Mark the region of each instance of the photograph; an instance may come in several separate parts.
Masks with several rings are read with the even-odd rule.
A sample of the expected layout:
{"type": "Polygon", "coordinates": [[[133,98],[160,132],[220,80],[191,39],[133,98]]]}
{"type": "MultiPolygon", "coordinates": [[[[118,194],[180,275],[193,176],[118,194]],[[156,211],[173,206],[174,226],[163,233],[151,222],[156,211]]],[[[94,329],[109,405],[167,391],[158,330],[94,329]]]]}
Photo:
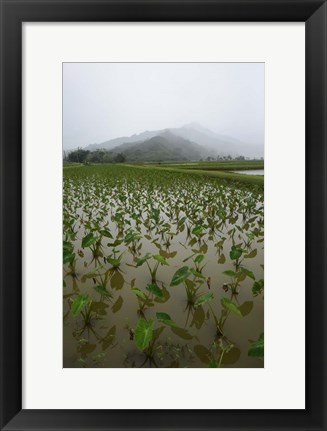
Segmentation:
{"type": "Polygon", "coordinates": [[[265,64],[260,62],[210,63],[100,63],[64,62],[62,66],[62,127],[63,167],[62,185],[63,283],[63,368],[264,368],[264,164],[265,142],[265,64]]]}

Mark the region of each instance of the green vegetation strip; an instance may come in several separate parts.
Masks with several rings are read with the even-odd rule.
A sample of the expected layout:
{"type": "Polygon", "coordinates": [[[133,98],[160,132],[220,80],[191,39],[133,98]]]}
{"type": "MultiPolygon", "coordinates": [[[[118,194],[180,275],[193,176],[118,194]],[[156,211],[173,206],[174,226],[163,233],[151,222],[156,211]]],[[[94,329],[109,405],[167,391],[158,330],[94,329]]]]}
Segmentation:
{"type": "MultiPolygon", "coordinates": [[[[194,168],[189,165],[184,165],[181,169],[180,165],[164,165],[142,164],[144,165],[137,164],[133,165],[124,165],[131,167],[152,170],[157,170],[177,173],[184,174],[200,175],[201,176],[214,178],[222,180],[226,180],[235,183],[246,185],[253,185],[258,186],[259,190],[263,190],[264,186],[264,175],[253,175],[241,174],[227,171],[225,167],[221,170],[215,169],[216,170],[199,169],[199,167],[194,168]]],[[[230,165],[228,169],[245,169],[245,166],[241,167],[238,165],[233,165],[233,167],[230,165]]],[[[246,169],[254,169],[252,167],[246,169]]]]}
{"type": "Polygon", "coordinates": [[[233,160],[231,161],[224,161],[202,162],[168,163],[156,163],[152,165],[159,167],[172,167],[180,169],[205,170],[233,171],[236,170],[247,170],[264,169],[264,160],[251,160],[239,161],[233,160]]]}

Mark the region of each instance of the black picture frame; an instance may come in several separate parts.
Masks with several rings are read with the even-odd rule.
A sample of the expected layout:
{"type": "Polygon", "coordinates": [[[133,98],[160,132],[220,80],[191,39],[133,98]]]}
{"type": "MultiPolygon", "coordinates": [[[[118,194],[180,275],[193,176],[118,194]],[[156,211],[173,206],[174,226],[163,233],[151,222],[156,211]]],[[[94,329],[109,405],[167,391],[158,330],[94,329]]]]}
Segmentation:
{"type": "MultiPolygon", "coordinates": [[[[317,0],[151,0],[118,1],[104,0],[1,0],[1,166],[0,170],[1,186],[1,237],[0,260],[1,264],[0,315],[1,326],[0,345],[0,376],[1,380],[0,421],[1,430],[72,430],[151,430],[207,430],[211,429],[228,430],[326,430],[327,396],[326,350],[327,344],[326,318],[327,312],[326,277],[326,153],[327,53],[326,49],[327,19],[327,1],[317,0]],[[305,22],[306,124],[306,230],[305,234],[306,262],[306,331],[303,335],[306,345],[306,408],[302,410],[218,410],[182,410],[22,410],[22,178],[22,22],[36,22],[158,21],[293,22],[305,22]]],[[[291,352],[279,352],[287,358],[291,352]]]]}

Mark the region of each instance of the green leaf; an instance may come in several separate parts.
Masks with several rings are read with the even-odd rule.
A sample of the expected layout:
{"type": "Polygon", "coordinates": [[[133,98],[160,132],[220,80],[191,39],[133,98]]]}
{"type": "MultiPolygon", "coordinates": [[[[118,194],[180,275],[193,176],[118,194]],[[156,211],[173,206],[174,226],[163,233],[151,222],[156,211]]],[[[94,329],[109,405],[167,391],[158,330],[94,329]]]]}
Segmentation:
{"type": "Polygon", "coordinates": [[[142,265],[143,265],[143,263],[147,260],[151,258],[151,254],[149,253],[146,254],[146,255],[141,258],[138,259],[136,265],[138,267],[142,265]]]}
{"type": "Polygon", "coordinates": [[[225,297],[224,296],[221,300],[221,304],[228,310],[241,317],[242,317],[242,314],[238,307],[229,299],[225,297]]]}
{"type": "Polygon", "coordinates": [[[87,295],[81,294],[77,296],[73,302],[71,308],[72,313],[74,317],[78,316],[85,306],[89,303],[90,299],[91,298],[87,295]]]}
{"type": "Polygon", "coordinates": [[[230,270],[227,270],[222,273],[228,276],[232,277],[236,276],[236,273],[234,271],[230,270]]]}
{"type": "Polygon", "coordinates": [[[108,231],[110,230],[104,229],[100,231],[101,235],[106,237],[109,238],[113,238],[110,232],[108,231]]]}
{"type": "Polygon", "coordinates": [[[167,265],[167,266],[169,265],[167,261],[160,255],[153,255],[153,258],[159,262],[163,265],[167,265]]]}
{"type": "Polygon", "coordinates": [[[110,263],[114,268],[118,268],[119,267],[121,262],[120,261],[119,259],[113,258],[109,256],[106,259],[108,263],[110,263]]]}
{"type": "Polygon", "coordinates": [[[182,261],[185,262],[192,258],[194,255],[195,257],[195,253],[194,253],[190,256],[189,256],[182,261]]]}
{"type": "Polygon", "coordinates": [[[234,245],[233,245],[230,252],[230,258],[233,260],[239,259],[241,256],[243,252],[243,250],[241,248],[237,247],[234,245]]]}
{"type": "Polygon", "coordinates": [[[121,244],[123,241],[121,240],[116,239],[113,243],[108,243],[108,246],[113,247],[115,247],[121,244]]]}
{"type": "Polygon", "coordinates": [[[170,316],[166,313],[162,312],[157,312],[156,315],[157,319],[161,321],[162,320],[172,320],[170,316]]]}
{"type": "Polygon", "coordinates": [[[194,262],[199,263],[200,263],[204,260],[205,256],[203,255],[199,255],[195,258],[194,262]]]}
{"type": "Polygon", "coordinates": [[[244,258],[254,258],[257,254],[257,249],[252,250],[250,253],[249,253],[245,255],[244,254],[244,258]]]}
{"type": "Polygon", "coordinates": [[[147,300],[147,297],[145,295],[140,289],[136,288],[132,288],[131,291],[132,292],[137,296],[144,300],[147,300]]]}
{"type": "Polygon", "coordinates": [[[157,312],[156,315],[157,320],[158,320],[167,325],[173,327],[177,327],[177,325],[175,323],[167,313],[159,312],[157,312]]]}
{"type": "Polygon", "coordinates": [[[253,272],[252,272],[249,270],[243,267],[241,267],[240,270],[250,278],[254,280],[255,280],[255,276],[254,276],[253,272]]]}
{"type": "Polygon", "coordinates": [[[64,251],[68,251],[72,252],[74,248],[72,244],[71,243],[67,241],[63,241],[63,249],[64,251]]]}
{"type": "Polygon", "coordinates": [[[190,271],[194,276],[204,279],[205,277],[199,272],[195,269],[193,268],[191,268],[190,271]]]}
{"type": "Polygon", "coordinates": [[[147,321],[143,319],[139,319],[139,320],[135,329],[135,341],[137,346],[140,351],[144,351],[149,345],[151,341],[153,333],[153,327],[154,321],[152,320],[147,321]]]}
{"type": "Polygon", "coordinates": [[[85,236],[82,240],[82,248],[90,247],[93,244],[97,241],[97,238],[93,236],[93,233],[89,233],[89,234],[85,236]]]}
{"type": "Polygon", "coordinates": [[[124,242],[128,244],[132,241],[133,241],[136,234],[132,232],[131,232],[127,233],[127,234],[124,239],[124,242]]]}
{"type": "Polygon", "coordinates": [[[214,359],[213,359],[209,362],[208,367],[209,368],[218,368],[218,362],[214,359]]]}
{"type": "Polygon", "coordinates": [[[208,293],[199,297],[195,302],[194,306],[197,307],[206,303],[207,302],[211,301],[214,298],[213,293],[208,293]]]}
{"type": "Polygon", "coordinates": [[[103,267],[103,265],[100,265],[95,268],[91,269],[92,270],[83,275],[82,280],[84,284],[84,281],[88,278],[93,278],[96,273],[100,271],[103,267]]]}
{"type": "Polygon", "coordinates": [[[250,346],[248,350],[248,355],[252,357],[264,358],[264,334],[262,333],[257,341],[253,342],[250,346]]]}
{"type": "Polygon", "coordinates": [[[187,279],[187,278],[190,274],[189,269],[187,266],[184,266],[176,271],[174,275],[170,284],[170,286],[176,286],[183,282],[183,281],[187,279]]]}
{"type": "Polygon", "coordinates": [[[192,234],[197,235],[198,235],[203,231],[204,227],[202,226],[197,226],[192,230],[192,234]]]}
{"type": "Polygon", "coordinates": [[[180,225],[184,224],[185,220],[186,222],[187,217],[183,216],[185,217],[182,217],[178,222],[179,227],[180,225]]]}
{"type": "Polygon", "coordinates": [[[253,283],[252,292],[255,297],[256,296],[260,294],[264,289],[264,280],[262,279],[259,280],[253,283]]]}
{"type": "Polygon", "coordinates": [[[156,297],[154,300],[155,302],[160,303],[164,303],[168,301],[170,297],[170,293],[168,291],[164,286],[161,290],[162,292],[163,297],[162,295],[161,299],[160,297],[156,297]]]}
{"type": "Polygon", "coordinates": [[[152,293],[156,296],[160,298],[164,298],[162,297],[164,296],[162,290],[155,284],[150,284],[146,286],[146,288],[147,290],[152,293]]]}
{"type": "Polygon", "coordinates": [[[95,286],[94,287],[94,288],[97,292],[105,297],[109,298],[112,297],[112,294],[107,290],[105,286],[101,285],[97,285],[95,286]]]}
{"type": "Polygon", "coordinates": [[[63,258],[63,262],[64,264],[68,263],[72,263],[74,261],[75,257],[75,253],[73,253],[67,250],[65,251],[64,249],[63,258]]]}

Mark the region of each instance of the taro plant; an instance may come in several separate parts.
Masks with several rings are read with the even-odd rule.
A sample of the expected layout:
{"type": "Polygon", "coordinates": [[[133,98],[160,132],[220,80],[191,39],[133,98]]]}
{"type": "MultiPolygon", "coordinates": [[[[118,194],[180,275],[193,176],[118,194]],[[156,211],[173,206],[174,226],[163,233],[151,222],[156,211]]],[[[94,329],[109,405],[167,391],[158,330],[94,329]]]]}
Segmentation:
{"type": "Polygon", "coordinates": [[[93,258],[91,264],[94,260],[95,264],[95,265],[99,262],[99,258],[104,256],[103,255],[101,249],[102,249],[101,242],[101,235],[99,236],[95,236],[93,232],[91,232],[82,238],[82,247],[83,249],[88,248],[91,250],[93,258]]]}
{"type": "Polygon", "coordinates": [[[131,292],[137,297],[139,305],[139,310],[142,315],[145,309],[153,306],[154,304],[151,298],[151,295],[144,292],[138,288],[134,287],[132,287],[131,292]]]}
{"type": "Polygon", "coordinates": [[[73,316],[76,317],[80,315],[82,316],[83,320],[83,327],[80,331],[80,333],[83,333],[86,328],[90,328],[91,327],[94,316],[94,314],[92,308],[92,299],[86,294],[78,294],[71,304],[71,311],[73,316]]]}
{"type": "Polygon", "coordinates": [[[200,283],[202,283],[204,277],[194,269],[187,266],[184,266],[177,270],[173,276],[171,281],[170,286],[177,286],[183,283],[185,287],[187,298],[188,305],[192,307],[196,307],[202,305],[207,302],[213,299],[213,293],[202,294],[198,293],[201,284],[197,283],[199,276],[200,278],[200,283]],[[189,278],[192,274],[194,276],[194,280],[190,280],[189,278]]]}
{"type": "Polygon", "coordinates": [[[146,320],[142,318],[138,320],[138,321],[134,331],[134,338],[137,348],[145,354],[145,361],[139,366],[142,367],[148,360],[151,367],[152,363],[156,368],[157,366],[155,359],[156,342],[163,331],[165,329],[164,326],[154,329],[155,320],[146,320]]]}
{"type": "Polygon", "coordinates": [[[257,341],[252,341],[250,346],[248,350],[248,355],[252,357],[261,358],[265,357],[264,356],[264,334],[262,333],[259,337],[257,341]]]}
{"type": "Polygon", "coordinates": [[[129,229],[124,239],[125,244],[129,247],[129,249],[133,255],[136,255],[141,247],[142,245],[143,244],[138,242],[142,239],[142,235],[139,234],[139,232],[136,232],[131,229],[129,229]]]}
{"type": "Polygon", "coordinates": [[[153,254],[147,253],[147,254],[140,258],[136,260],[136,267],[139,267],[146,263],[148,269],[150,274],[152,283],[156,285],[157,279],[157,273],[159,266],[159,265],[164,266],[164,265],[168,266],[169,265],[166,259],[162,256],[157,254],[153,254]],[[150,266],[149,262],[147,262],[151,259],[156,261],[154,265],[150,266]]]}

